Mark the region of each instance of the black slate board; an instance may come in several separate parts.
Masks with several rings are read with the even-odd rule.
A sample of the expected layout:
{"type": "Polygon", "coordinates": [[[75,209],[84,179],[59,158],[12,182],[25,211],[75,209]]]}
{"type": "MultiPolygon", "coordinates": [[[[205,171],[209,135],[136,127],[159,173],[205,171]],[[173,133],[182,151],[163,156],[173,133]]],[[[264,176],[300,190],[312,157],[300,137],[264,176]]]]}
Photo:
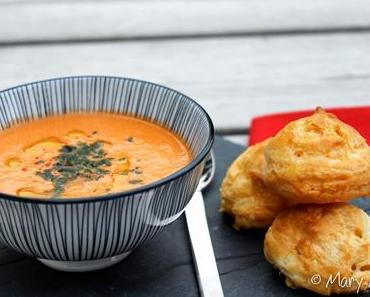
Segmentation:
{"type": "MultiPolygon", "coordinates": [[[[41,297],[45,296],[62,297],[85,297],[102,296],[106,297],[141,296],[199,296],[195,272],[192,262],[191,251],[184,218],[183,216],[151,241],[138,249],[124,261],[115,266],[104,270],[88,273],[77,274],[60,272],[49,269],[33,258],[23,256],[3,246],[0,246],[0,297],[41,297]]],[[[231,227],[232,221],[218,212],[219,204],[219,196],[218,189],[227,168],[232,161],[244,148],[226,141],[218,136],[214,147],[217,167],[215,179],[205,193],[205,201],[209,226],[217,260],[222,283],[226,297],[259,296],[263,297],[284,296],[311,296],[316,294],[303,290],[292,290],[286,287],[283,280],[264,259],[262,251],[264,231],[247,231],[237,232],[231,227]]],[[[370,209],[370,200],[363,199],[355,202],[365,208],[370,209]]],[[[370,293],[361,295],[370,297],[370,293]]]]}

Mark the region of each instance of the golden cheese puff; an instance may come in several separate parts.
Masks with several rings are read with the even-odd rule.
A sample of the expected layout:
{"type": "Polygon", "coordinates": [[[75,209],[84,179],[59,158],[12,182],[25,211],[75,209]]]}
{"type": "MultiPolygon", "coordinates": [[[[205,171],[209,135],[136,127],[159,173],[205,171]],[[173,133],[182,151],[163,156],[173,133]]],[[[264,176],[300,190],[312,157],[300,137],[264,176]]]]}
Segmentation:
{"type": "Polygon", "coordinates": [[[265,183],[275,191],[295,203],[325,203],[347,201],[357,197],[369,195],[370,189],[370,149],[365,140],[355,129],[342,122],[335,116],[319,108],[313,115],[290,123],[273,138],[269,142],[265,149],[266,165],[264,175],[265,183]]]}
{"type": "Polygon", "coordinates": [[[266,259],[286,276],[286,285],[293,288],[301,287],[323,295],[346,293],[364,292],[368,290],[370,285],[370,218],[363,210],[347,203],[334,203],[322,205],[314,204],[298,205],[287,209],[280,213],[266,233],[264,245],[264,251],[266,259]]]}
{"type": "Polygon", "coordinates": [[[250,147],[237,158],[232,164],[228,170],[221,187],[221,211],[225,211],[235,217],[235,228],[265,228],[271,225],[272,222],[279,212],[287,206],[287,202],[277,195],[273,193],[266,187],[261,179],[262,174],[262,170],[265,164],[264,155],[264,148],[268,140],[250,147]]]}

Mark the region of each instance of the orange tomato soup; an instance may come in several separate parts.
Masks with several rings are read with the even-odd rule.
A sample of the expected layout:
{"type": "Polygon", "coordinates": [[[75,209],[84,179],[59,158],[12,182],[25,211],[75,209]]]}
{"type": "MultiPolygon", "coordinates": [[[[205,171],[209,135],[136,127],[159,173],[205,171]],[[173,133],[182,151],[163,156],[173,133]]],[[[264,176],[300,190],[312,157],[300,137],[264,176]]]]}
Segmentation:
{"type": "Polygon", "coordinates": [[[48,117],[17,125],[0,132],[0,192],[21,196],[50,198],[57,197],[83,197],[100,195],[132,189],[161,179],[177,171],[187,165],[193,159],[191,153],[182,139],[170,131],[154,123],[128,116],[105,113],[87,113],[48,117]]]}

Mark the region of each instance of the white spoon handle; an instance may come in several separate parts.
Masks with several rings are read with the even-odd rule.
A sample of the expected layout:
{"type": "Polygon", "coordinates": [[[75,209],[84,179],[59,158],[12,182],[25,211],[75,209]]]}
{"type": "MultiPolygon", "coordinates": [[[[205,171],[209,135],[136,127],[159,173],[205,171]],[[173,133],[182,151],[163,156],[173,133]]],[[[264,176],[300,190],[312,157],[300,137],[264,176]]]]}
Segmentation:
{"type": "Polygon", "coordinates": [[[224,297],[223,292],[218,271],[214,253],[209,232],[206,216],[203,198],[201,191],[196,191],[194,195],[185,210],[186,219],[193,252],[193,259],[196,265],[197,275],[201,296],[206,297],[224,297]]]}

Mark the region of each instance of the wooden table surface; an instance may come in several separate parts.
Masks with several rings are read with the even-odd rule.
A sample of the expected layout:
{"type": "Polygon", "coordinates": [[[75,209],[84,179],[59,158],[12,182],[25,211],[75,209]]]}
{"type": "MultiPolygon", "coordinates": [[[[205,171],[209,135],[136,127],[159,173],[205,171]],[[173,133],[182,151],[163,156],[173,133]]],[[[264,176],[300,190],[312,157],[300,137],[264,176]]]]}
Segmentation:
{"type": "MultiPolygon", "coordinates": [[[[105,1],[85,0],[0,0],[0,89],[31,81],[53,77],[83,74],[106,74],[139,78],[167,85],[181,91],[194,98],[206,108],[212,117],[218,132],[225,134],[244,134],[253,116],[273,112],[327,106],[365,105],[370,103],[370,2],[365,0],[350,1],[346,0],[244,0],[154,0],[150,1],[118,0],[105,1]]],[[[238,141],[246,141],[238,137],[232,137],[238,141]]]]}

